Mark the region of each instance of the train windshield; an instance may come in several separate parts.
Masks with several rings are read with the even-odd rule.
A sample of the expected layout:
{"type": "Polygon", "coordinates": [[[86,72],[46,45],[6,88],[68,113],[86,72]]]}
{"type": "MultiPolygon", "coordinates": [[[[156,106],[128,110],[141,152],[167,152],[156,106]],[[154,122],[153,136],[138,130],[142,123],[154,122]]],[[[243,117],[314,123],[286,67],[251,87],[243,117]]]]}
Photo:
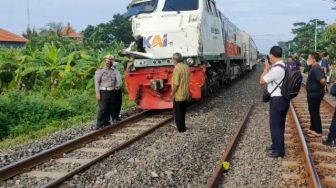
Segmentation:
{"type": "Polygon", "coordinates": [[[166,0],[164,6],[163,11],[188,11],[197,10],[198,8],[198,0],[166,0]]]}
{"type": "Polygon", "coordinates": [[[128,5],[127,10],[127,12],[123,15],[126,17],[131,17],[135,15],[137,15],[141,13],[148,13],[153,12],[156,8],[158,0],[134,0],[128,5]]]}

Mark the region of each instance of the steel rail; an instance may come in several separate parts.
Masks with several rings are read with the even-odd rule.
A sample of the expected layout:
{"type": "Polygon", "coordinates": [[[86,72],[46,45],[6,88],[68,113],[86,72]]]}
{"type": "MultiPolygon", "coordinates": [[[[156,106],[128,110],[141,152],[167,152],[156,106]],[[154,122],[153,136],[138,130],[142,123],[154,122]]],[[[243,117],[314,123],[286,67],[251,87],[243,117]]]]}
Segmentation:
{"type": "Polygon", "coordinates": [[[308,146],[304,136],[303,131],[298,118],[292,102],[290,103],[290,107],[295,124],[298,135],[299,139],[300,137],[300,142],[304,152],[305,159],[305,167],[309,177],[309,182],[308,182],[310,187],[318,188],[322,188],[322,185],[315,166],[313,161],[312,156],[308,148],[308,146]]]}
{"type": "Polygon", "coordinates": [[[108,151],[102,155],[97,157],[90,161],[84,164],[65,175],[51,182],[46,185],[42,186],[44,188],[48,188],[55,187],[61,184],[65,181],[71,178],[75,175],[89,168],[96,163],[106,158],[112,154],[127,147],[138,140],[146,136],[162,126],[168,123],[173,120],[173,116],[170,116],[161,122],[136,136],[125,142],[117,146],[112,148],[108,151]]]}
{"type": "Polygon", "coordinates": [[[68,152],[76,149],[80,146],[91,142],[100,137],[111,133],[117,131],[121,129],[131,122],[143,119],[149,115],[151,111],[147,110],[140,113],[136,115],[130,117],[112,126],[108,126],[104,128],[85,135],[79,138],[69,141],[54,148],[49,149],[30,157],[20,160],[19,161],[4,167],[0,169],[0,182],[8,179],[23,172],[27,171],[32,168],[49,160],[52,158],[56,158],[61,155],[68,152]]]}
{"type": "Polygon", "coordinates": [[[211,188],[216,187],[220,178],[220,176],[223,172],[223,162],[228,160],[232,154],[237,144],[239,138],[246,125],[251,113],[254,106],[254,105],[255,104],[251,105],[248,111],[245,115],[243,121],[242,119],[241,125],[231,141],[225,150],[221,157],[220,162],[214,171],[212,175],[208,180],[206,186],[206,188],[211,188]]]}

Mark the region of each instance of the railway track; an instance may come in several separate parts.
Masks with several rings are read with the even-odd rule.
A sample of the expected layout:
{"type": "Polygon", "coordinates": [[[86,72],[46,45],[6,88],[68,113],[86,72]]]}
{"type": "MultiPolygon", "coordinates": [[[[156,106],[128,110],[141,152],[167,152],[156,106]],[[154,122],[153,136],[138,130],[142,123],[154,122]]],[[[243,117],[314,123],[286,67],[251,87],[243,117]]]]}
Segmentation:
{"type": "Polygon", "coordinates": [[[321,117],[323,129],[323,134],[322,138],[312,138],[306,137],[304,133],[306,129],[309,129],[310,125],[310,118],[306,96],[306,91],[303,85],[302,89],[298,97],[296,97],[292,102],[287,117],[286,123],[285,140],[286,156],[282,162],[282,171],[281,169],[282,179],[279,183],[279,187],[336,187],[336,148],[328,147],[322,144],[322,140],[326,138],[333,114],[334,108],[330,103],[325,100],[322,101],[321,106],[321,117]]]}
{"type": "Polygon", "coordinates": [[[14,186],[19,187],[21,186],[26,187],[38,185],[40,187],[54,187],[61,184],[75,175],[87,169],[94,164],[106,158],[112,154],[128,146],[134,142],[144,137],[165,124],[173,120],[173,117],[170,113],[162,112],[145,111],[137,115],[131,117],[119,123],[88,134],[76,139],[28,158],[4,167],[0,169],[0,187],[10,187],[14,186]],[[25,182],[25,184],[20,184],[21,182],[25,182]],[[12,183],[8,183],[10,179],[12,183]]]}
{"type": "Polygon", "coordinates": [[[206,186],[206,188],[212,188],[218,186],[218,182],[220,181],[220,178],[225,169],[224,170],[224,165],[223,163],[228,161],[233,153],[241,136],[243,131],[247,124],[252,111],[254,107],[254,105],[251,105],[248,111],[245,115],[237,131],[233,137],[232,137],[231,141],[228,145],[227,147],[224,151],[215,169],[212,174],[212,175],[208,180],[206,186]]]}

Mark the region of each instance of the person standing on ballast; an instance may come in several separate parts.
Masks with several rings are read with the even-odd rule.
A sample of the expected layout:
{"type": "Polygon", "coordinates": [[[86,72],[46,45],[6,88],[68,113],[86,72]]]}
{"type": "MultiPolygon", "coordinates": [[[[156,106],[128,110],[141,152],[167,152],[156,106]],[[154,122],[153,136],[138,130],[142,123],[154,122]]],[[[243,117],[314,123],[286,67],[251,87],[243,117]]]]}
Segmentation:
{"type": "Polygon", "coordinates": [[[97,119],[96,129],[97,129],[101,128],[110,124],[110,120],[112,115],[117,113],[115,113],[117,106],[117,92],[118,94],[117,87],[118,82],[117,79],[117,73],[113,67],[112,64],[112,59],[114,59],[114,57],[110,55],[108,55],[104,57],[104,68],[100,69],[98,69],[95,73],[95,87],[96,99],[99,105],[99,109],[97,119]]]}

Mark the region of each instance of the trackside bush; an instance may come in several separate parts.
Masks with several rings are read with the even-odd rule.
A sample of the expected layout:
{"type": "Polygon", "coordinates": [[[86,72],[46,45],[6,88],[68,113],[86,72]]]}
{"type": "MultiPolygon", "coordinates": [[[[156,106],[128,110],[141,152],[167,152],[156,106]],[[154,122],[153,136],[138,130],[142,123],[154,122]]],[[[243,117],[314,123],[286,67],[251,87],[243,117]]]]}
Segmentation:
{"type": "Polygon", "coordinates": [[[0,139],[9,135],[16,136],[44,128],[49,123],[55,120],[65,120],[71,117],[88,114],[94,114],[97,108],[92,94],[84,91],[72,91],[70,90],[54,95],[46,91],[38,92],[28,92],[16,91],[8,92],[0,96],[0,122],[1,126],[0,131],[0,139]]]}

